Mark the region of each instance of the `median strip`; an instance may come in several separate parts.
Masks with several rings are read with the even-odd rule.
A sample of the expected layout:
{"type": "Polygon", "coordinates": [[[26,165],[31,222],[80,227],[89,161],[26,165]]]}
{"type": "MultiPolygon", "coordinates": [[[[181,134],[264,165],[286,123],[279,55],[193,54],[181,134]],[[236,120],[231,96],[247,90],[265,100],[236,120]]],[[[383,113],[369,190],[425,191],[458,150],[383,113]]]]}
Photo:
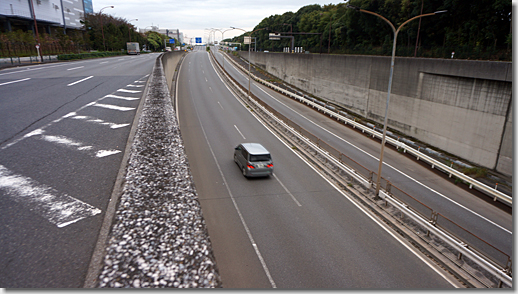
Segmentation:
{"type": "Polygon", "coordinates": [[[111,233],[106,243],[104,261],[101,265],[91,264],[91,271],[99,272],[95,281],[85,287],[144,288],[166,287],[185,288],[202,288],[221,287],[221,282],[212,251],[212,247],[190,172],[180,132],[159,57],[156,62],[151,78],[131,150],[119,204],[115,212],[111,233]]]}

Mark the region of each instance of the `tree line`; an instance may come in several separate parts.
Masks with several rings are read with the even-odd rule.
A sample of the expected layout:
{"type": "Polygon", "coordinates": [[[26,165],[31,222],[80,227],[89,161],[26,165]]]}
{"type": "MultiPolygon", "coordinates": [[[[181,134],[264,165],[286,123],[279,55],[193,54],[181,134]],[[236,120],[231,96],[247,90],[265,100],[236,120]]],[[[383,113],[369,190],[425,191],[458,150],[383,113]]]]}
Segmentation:
{"type": "MultiPolygon", "coordinates": [[[[351,0],[347,2],[322,6],[317,4],[304,6],[296,12],[287,12],[281,15],[272,15],[263,19],[254,29],[269,28],[254,33],[253,37],[257,37],[257,49],[282,52],[284,47],[289,47],[291,40],[284,38],[278,41],[269,40],[268,33],[278,32],[286,36],[292,31],[295,39],[295,46],[314,53],[385,55],[392,55],[393,30],[381,18],[346,7],[350,5],[379,14],[387,19],[397,28],[405,21],[417,15],[447,10],[447,12],[414,20],[405,25],[398,35],[396,56],[443,58],[451,58],[454,51],[454,58],[512,61],[512,0],[351,0]]],[[[245,34],[225,41],[242,42],[245,34]]],[[[244,50],[248,50],[245,45],[244,50]]]]}
{"type": "MultiPolygon", "coordinates": [[[[84,27],[80,30],[67,30],[66,33],[61,29],[56,29],[50,34],[40,31],[39,36],[40,44],[43,54],[48,55],[52,54],[75,53],[94,50],[99,51],[120,51],[126,48],[126,42],[139,42],[141,49],[145,48],[152,51],[161,51],[164,47],[164,39],[169,39],[169,37],[153,31],[142,33],[137,32],[135,27],[126,19],[105,14],[94,13],[92,14],[86,14],[84,18],[81,22],[84,27]],[[101,30],[101,16],[102,18],[102,26],[103,30],[101,30]],[[104,43],[102,35],[104,29],[104,43]]],[[[35,47],[37,40],[35,34],[31,31],[16,30],[11,32],[0,33],[0,56],[6,57],[13,56],[20,56],[35,55],[36,51],[35,47]]],[[[174,42],[178,45],[178,39],[174,42]]]]}

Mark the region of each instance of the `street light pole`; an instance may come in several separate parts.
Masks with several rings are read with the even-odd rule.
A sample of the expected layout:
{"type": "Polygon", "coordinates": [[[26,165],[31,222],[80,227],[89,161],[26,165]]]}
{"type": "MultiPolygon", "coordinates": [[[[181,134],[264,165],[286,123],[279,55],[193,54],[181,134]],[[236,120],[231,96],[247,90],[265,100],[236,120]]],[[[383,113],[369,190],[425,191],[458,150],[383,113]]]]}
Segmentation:
{"type": "Polygon", "coordinates": [[[107,8],[114,8],[114,6],[105,6],[107,7],[103,7],[100,11],[99,14],[101,26],[103,42],[104,51],[106,51],[105,41],[104,34],[102,19],[102,11],[107,8]]]}
{"type": "MultiPolygon", "coordinates": [[[[249,68],[248,72],[249,76],[248,97],[252,97],[250,96],[251,88],[251,63],[250,58],[251,40],[251,35],[255,32],[261,30],[268,30],[268,27],[264,28],[262,28],[249,32],[249,43],[250,41],[249,47],[249,51],[248,49],[249,54],[248,58],[249,68]]],[[[239,28],[232,27],[230,28],[237,29],[239,28]]],[[[245,30],[241,29],[239,30],[243,30],[243,31],[245,30]]],[[[246,31],[245,32],[246,34],[246,31]]]]}
{"type": "Polygon", "coordinates": [[[392,52],[390,73],[389,78],[388,93],[386,103],[383,132],[382,139],[380,155],[378,171],[377,176],[376,186],[375,199],[379,199],[379,194],[381,178],[382,163],[383,163],[384,148],[386,140],[386,133],[388,117],[388,110],[390,99],[393,75],[395,56],[396,44],[397,40],[397,36],[399,32],[403,26],[411,21],[422,17],[435,15],[437,14],[446,12],[446,10],[442,11],[438,11],[433,13],[423,14],[414,17],[408,20],[403,23],[396,29],[394,25],[388,20],[384,17],[376,13],[369,11],[361,9],[357,7],[351,5],[347,5],[347,7],[362,12],[374,15],[382,19],[387,22],[393,31],[394,35],[392,52]]]}
{"type": "MultiPolygon", "coordinates": [[[[233,30],[233,28],[229,28],[231,29],[228,29],[224,31],[218,30],[220,29],[215,29],[215,31],[218,31],[222,33],[222,42],[224,39],[224,32],[231,30],[233,30]]],[[[224,63],[225,58],[223,55],[223,70],[225,70],[225,61],[224,63]]]]}
{"type": "MultiPolygon", "coordinates": [[[[131,30],[130,26],[128,26],[129,41],[130,43],[131,41],[131,36],[130,32],[131,30]]],[[[130,23],[132,21],[138,21],[138,19],[134,19],[127,22],[130,23]]]]}

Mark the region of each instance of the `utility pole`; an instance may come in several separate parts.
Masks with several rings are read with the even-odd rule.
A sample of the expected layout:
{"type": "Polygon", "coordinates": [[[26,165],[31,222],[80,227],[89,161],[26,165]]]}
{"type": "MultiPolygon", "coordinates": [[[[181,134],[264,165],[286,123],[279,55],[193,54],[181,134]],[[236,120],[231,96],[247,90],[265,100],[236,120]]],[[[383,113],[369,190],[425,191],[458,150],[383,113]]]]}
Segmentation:
{"type": "Polygon", "coordinates": [[[34,7],[33,2],[33,0],[30,0],[31,7],[33,16],[35,31],[36,36],[37,40],[37,43],[36,47],[38,55],[38,56],[41,60],[41,62],[43,62],[43,58],[41,54],[40,53],[40,42],[38,30],[37,24],[34,7]]]}

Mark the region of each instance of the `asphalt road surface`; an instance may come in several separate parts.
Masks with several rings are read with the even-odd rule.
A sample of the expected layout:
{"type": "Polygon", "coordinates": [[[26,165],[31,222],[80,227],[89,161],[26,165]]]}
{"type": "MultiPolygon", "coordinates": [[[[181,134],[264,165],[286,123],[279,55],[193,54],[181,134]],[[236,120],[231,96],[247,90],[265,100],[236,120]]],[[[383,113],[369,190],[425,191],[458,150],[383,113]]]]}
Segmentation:
{"type": "MultiPolygon", "coordinates": [[[[489,243],[511,256],[513,252],[513,220],[512,215],[492,205],[454,184],[442,173],[424,166],[414,159],[404,156],[391,148],[385,148],[382,175],[396,186],[436,211],[447,217],[489,243]]],[[[281,113],[344,154],[350,157],[371,171],[377,172],[379,161],[380,143],[366,136],[323,115],[300,103],[254,81],[251,87],[253,93],[281,113]]],[[[238,81],[248,88],[248,75],[238,71],[227,59],[224,68],[238,81]]],[[[495,251],[491,251],[494,257],[505,264],[506,260],[505,256],[495,251]]],[[[216,55],[222,64],[222,55],[219,51],[216,55]]],[[[459,228],[454,232],[462,232],[459,228]]]]}
{"type": "Polygon", "coordinates": [[[125,56],[14,68],[0,71],[0,222],[0,288],[53,288],[82,287],[97,237],[121,162],[131,126],[148,76],[151,72],[157,54],[125,56]]]}
{"type": "Polygon", "coordinates": [[[364,289],[445,288],[455,287],[444,276],[443,272],[409,249],[408,244],[394,237],[392,232],[370,217],[348,199],[348,195],[337,190],[273,135],[231,94],[214,70],[207,53],[202,51],[188,54],[180,69],[177,103],[181,131],[196,187],[213,246],[215,256],[224,288],[360,288],[364,289]],[[233,147],[242,142],[259,142],[269,150],[273,157],[275,173],[271,178],[245,179],[233,160],[233,147]]]}

